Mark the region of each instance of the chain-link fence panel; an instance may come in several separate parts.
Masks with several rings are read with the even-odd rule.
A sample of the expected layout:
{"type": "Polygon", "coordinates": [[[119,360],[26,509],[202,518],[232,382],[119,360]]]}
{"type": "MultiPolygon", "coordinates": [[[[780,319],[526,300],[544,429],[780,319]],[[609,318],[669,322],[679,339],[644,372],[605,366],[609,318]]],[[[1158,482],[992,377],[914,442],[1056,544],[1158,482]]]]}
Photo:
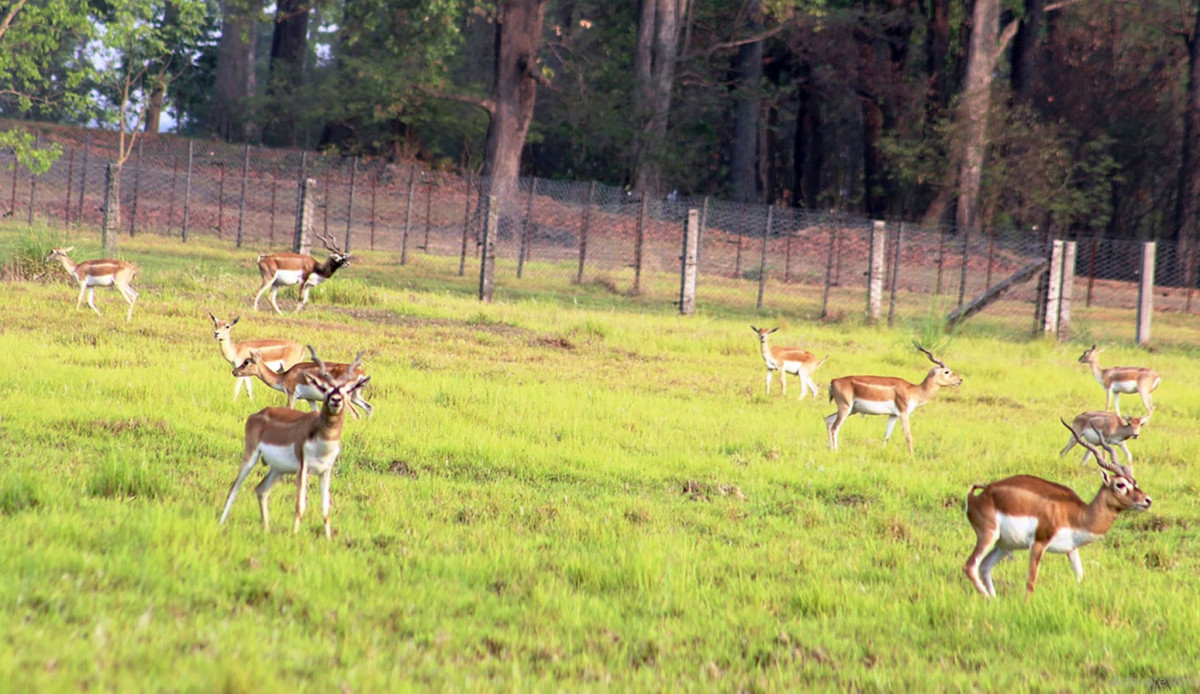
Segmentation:
{"type": "MultiPolygon", "coordinates": [[[[593,183],[522,179],[515,190],[496,202],[494,283],[498,292],[555,291],[580,295],[620,295],[652,306],[680,302],[682,242],[688,210],[698,210],[699,238],[695,305],[701,310],[760,310],[826,320],[857,319],[937,323],[953,312],[972,311],[958,329],[1015,335],[1036,333],[1047,288],[1044,269],[1051,244],[1049,236],[1032,230],[990,229],[966,234],[952,228],[878,222],[854,215],[680,196],[643,200],[622,189],[593,183]],[[868,315],[871,244],[883,243],[880,315],[868,315]]],[[[164,234],[184,241],[201,234],[259,252],[292,250],[299,224],[301,189],[307,179],[316,183],[310,230],[344,250],[386,252],[408,273],[472,291],[479,287],[482,249],[489,216],[488,181],[418,166],[164,136],[140,137],[120,171],[120,234],[164,234]]],[[[74,229],[100,229],[104,218],[106,168],[118,157],[118,134],[48,125],[37,134],[41,143],[57,142],[63,155],[38,177],[17,165],[11,152],[0,152],[0,205],[5,216],[26,221],[40,220],[74,229]]],[[[1145,245],[1137,241],[1086,237],[1075,240],[1074,285],[1063,292],[1074,313],[1073,329],[1104,339],[1131,339],[1145,245]]],[[[1158,314],[1187,316],[1196,308],[1197,243],[1157,243],[1153,308],[1158,314]]]]}

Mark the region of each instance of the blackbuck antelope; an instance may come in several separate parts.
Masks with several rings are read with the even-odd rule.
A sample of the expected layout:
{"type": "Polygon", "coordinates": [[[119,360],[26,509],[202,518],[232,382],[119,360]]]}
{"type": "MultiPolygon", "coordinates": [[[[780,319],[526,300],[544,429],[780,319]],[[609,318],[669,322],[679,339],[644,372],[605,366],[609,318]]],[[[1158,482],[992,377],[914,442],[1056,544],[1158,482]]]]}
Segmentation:
{"type": "Polygon", "coordinates": [[[847,376],[834,379],[829,386],[830,400],[836,403],[837,411],[825,418],[831,448],[836,450],[838,446],[838,433],[847,416],[857,413],[864,415],[885,415],[889,417],[884,442],[892,435],[895,423],[899,419],[911,456],[913,448],[909,417],[914,410],[932,400],[941,388],[961,386],[962,378],[953,372],[929,351],[914,341],[914,346],[928,357],[936,366],[930,369],[923,381],[918,385],[896,377],[868,376],[847,376]]]}
{"type": "MultiPolygon", "coordinates": [[[[230,336],[231,329],[239,322],[240,317],[234,317],[232,321],[226,322],[219,319],[210,312],[208,314],[214,325],[214,336],[219,345],[222,355],[232,366],[236,367],[243,363],[250,355],[250,350],[257,350],[268,368],[277,372],[287,369],[304,359],[304,347],[297,342],[283,339],[261,339],[233,343],[230,336]]],[[[248,397],[253,398],[252,377],[245,377],[235,380],[233,395],[235,401],[244,384],[248,397]]]]}
{"type": "Polygon", "coordinates": [[[282,314],[277,303],[277,293],[280,287],[295,285],[299,285],[298,304],[293,311],[299,311],[307,304],[309,289],[330,278],[338,269],[349,264],[350,255],[339,250],[331,236],[317,233],[317,237],[330,254],[323,263],[318,263],[311,255],[292,253],[263,254],[258,256],[257,263],[262,279],[262,283],[254,299],[254,309],[258,310],[259,301],[263,293],[270,290],[269,299],[276,312],[282,314]]]}
{"type": "Polygon", "coordinates": [[[76,311],[81,307],[85,294],[90,307],[99,315],[94,299],[94,288],[110,286],[116,287],[128,303],[127,321],[131,320],[132,313],[139,293],[130,286],[139,268],[133,263],[111,259],[99,259],[83,261],[77,264],[72,262],[68,255],[75,247],[63,248],[55,248],[45,257],[45,262],[59,261],[63,267],[79,285],[80,291],[77,302],[76,311]]]}
{"type": "Polygon", "coordinates": [[[1090,449],[1101,467],[1102,485],[1092,501],[1087,504],[1070,488],[1034,476],[1018,475],[984,485],[973,485],[966,496],[966,514],[977,536],[976,546],[963,567],[964,572],[978,591],[986,597],[996,596],[991,571],[997,563],[1017,550],[1030,549],[1030,560],[1026,585],[1027,597],[1032,594],[1043,552],[1066,554],[1078,581],[1084,578],[1078,549],[1103,537],[1121,512],[1129,510],[1147,510],[1151,505],[1151,500],[1121,466],[1116,464],[1112,449],[1097,436],[1110,458],[1107,462],[1100,452],[1063,420],[1078,444],[1090,449]]]}
{"type": "MultiPolygon", "coordinates": [[[[1119,445],[1126,455],[1128,464],[1132,466],[1132,456],[1124,441],[1128,439],[1138,439],[1141,428],[1149,423],[1151,414],[1141,417],[1124,417],[1108,412],[1091,411],[1078,414],[1071,425],[1072,437],[1059,455],[1064,455],[1074,447],[1080,437],[1095,445],[1102,443],[1113,445],[1119,445]]],[[[1085,464],[1092,454],[1092,450],[1087,449],[1080,465],[1085,464]]]]}
{"type": "Polygon", "coordinates": [[[340,378],[329,371],[310,345],[310,351],[317,368],[304,373],[305,381],[325,395],[319,412],[302,412],[288,408],[268,407],[252,415],[246,420],[244,452],[239,472],[230,489],[219,523],[224,524],[241,485],[260,458],[268,468],[268,472],[256,488],[264,531],[269,530],[268,494],[271,488],[283,475],[298,474],[298,489],[296,511],[292,531],[297,532],[307,505],[307,483],[309,471],[318,474],[325,536],[331,538],[330,512],[331,508],[330,491],[331,472],[340,452],[340,444],[346,403],[371,379],[356,376],[362,353],[340,378]]]}
{"type": "MultiPolygon", "coordinates": [[[[235,367],[232,372],[235,377],[246,378],[256,376],[268,386],[287,395],[287,408],[293,408],[297,400],[307,400],[312,411],[318,410],[325,399],[325,390],[318,384],[313,383],[309,375],[324,371],[336,379],[366,379],[367,375],[361,364],[363,353],[359,353],[352,364],[309,361],[296,363],[282,373],[272,370],[259,350],[251,349],[243,362],[235,367]]],[[[355,418],[361,418],[355,406],[361,407],[370,416],[374,409],[362,396],[357,388],[349,397],[348,405],[355,418]]]]}
{"type": "Polygon", "coordinates": [[[766,366],[766,391],[769,395],[773,372],[779,371],[782,389],[782,393],[786,395],[786,374],[797,375],[802,383],[799,399],[803,399],[809,389],[815,398],[818,393],[818,389],[811,375],[827,360],[828,356],[819,360],[812,353],[798,348],[782,347],[770,347],[768,343],[769,336],[779,328],[761,329],[751,325],[760,342],[762,355],[766,366]]]}
{"type": "Polygon", "coordinates": [[[1098,355],[1102,350],[1093,345],[1081,355],[1078,361],[1089,365],[1095,378],[1106,392],[1106,410],[1112,405],[1120,416],[1119,401],[1120,394],[1138,393],[1148,413],[1153,410],[1151,394],[1158,386],[1161,380],[1159,374],[1153,369],[1145,367],[1112,367],[1105,369],[1100,367],[1098,355]]]}

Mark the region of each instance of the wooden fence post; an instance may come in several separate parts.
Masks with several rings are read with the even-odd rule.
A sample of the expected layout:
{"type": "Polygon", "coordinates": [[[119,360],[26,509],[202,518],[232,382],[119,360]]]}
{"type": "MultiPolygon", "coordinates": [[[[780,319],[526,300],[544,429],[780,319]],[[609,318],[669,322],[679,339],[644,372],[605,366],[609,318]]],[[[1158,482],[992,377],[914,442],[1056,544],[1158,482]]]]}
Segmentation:
{"type": "Polygon", "coordinates": [[[683,237],[683,251],[681,257],[681,287],[679,304],[680,314],[689,316],[694,314],[697,277],[699,236],[699,211],[693,208],[688,210],[686,224],[683,237]]]}
{"type": "Polygon", "coordinates": [[[1057,326],[1057,337],[1060,342],[1065,342],[1069,339],[1070,315],[1072,306],[1077,248],[1077,243],[1073,241],[1068,241],[1063,244],[1063,252],[1059,296],[1059,308],[1057,326]]]}
{"type": "Polygon", "coordinates": [[[1043,319],[1041,328],[1041,332],[1057,335],[1061,295],[1060,296],[1063,261],[1063,242],[1059,239],[1054,239],[1051,244],[1048,274],[1048,281],[1044,307],[1042,314],[1043,319]]]}
{"type": "Polygon", "coordinates": [[[1143,246],[1139,288],[1136,341],[1138,345],[1144,346],[1149,343],[1151,334],[1151,319],[1153,299],[1153,291],[1155,279],[1155,264],[1156,242],[1145,242],[1143,246]]]}
{"type": "Polygon", "coordinates": [[[635,275],[632,293],[634,295],[640,295],[641,291],[641,278],[643,267],[644,237],[644,226],[646,222],[645,218],[648,204],[648,197],[643,195],[639,205],[638,214],[636,220],[635,243],[634,263],[635,275]]]}
{"type": "Polygon", "coordinates": [[[824,320],[829,318],[828,303],[833,281],[832,277],[835,259],[837,235],[837,220],[830,221],[830,231],[828,253],[827,257],[825,281],[823,292],[820,318],[824,320]]]}
{"type": "Polygon", "coordinates": [[[768,247],[772,224],[774,205],[768,205],[767,210],[766,222],[764,226],[760,260],[758,289],[756,305],[757,310],[762,308],[766,282],[767,270],[766,264],[768,252],[768,247]]]}
{"type": "MultiPolygon", "coordinates": [[[[183,216],[181,228],[181,241],[186,243],[188,236],[188,230],[190,210],[190,204],[194,159],[194,141],[189,139],[188,144],[188,149],[187,168],[185,176],[185,186],[183,206],[183,216]]],[[[85,151],[85,163],[86,161],[86,149],[85,151]]]]}
{"type": "Polygon", "coordinates": [[[489,194],[486,198],[487,209],[483,233],[479,299],[487,304],[493,301],[494,285],[495,241],[498,228],[498,206],[496,196],[489,194]]]}
{"type": "Polygon", "coordinates": [[[314,211],[317,181],[311,178],[307,178],[299,191],[299,208],[293,246],[295,252],[306,254],[310,252],[311,240],[308,233],[310,229],[314,229],[314,211]]]}
{"type": "Polygon", "coordinates": [[[250,144],[244,146],[240,196],[236,245],[237,248],[241,248],[243,243],[245,214],[247,206],[246,201],[246,195],[248,180],[248,175],[250,156],[250,144]]]}
{"type": "Polygon", "coordinates": [[[894,245],[891,278],[889,310],[887,322],[889,327],[893,326],[895,314],[897,288],[898,284],[898,277],[901,259],[904,224],[901,222],[898,227],[893,246],[894,245]]]}
{"type": "Polygon", "coordinates": [[[594,180],[590,186],[586,195],[581,212],[581,226],[579,248],[578,269],[576,279],[576,284],[582,284],[586,259],[587,246],[590,223],[590,210],[595,191],[596,183],[594,180]]]}
{"type": "Polygon", "coordinates": [[[415,196],[416,178],[416,166],[410,167],[410,176],[407,199],[405,218],[402,235],[402,243],[400,265],[407,265],[407,251],[413,205],[415,196]]]}
{"type": "Polygon", "coordinates": [[[347,206],[346,225],[343,251],[348,254],[351,250],[352,240],[351,236],[352,232],[352,227],[353,211],[356,193],[356,176],[358,160],[356,156],[350,158],[350,179],[347,206]]]}
{"type": "Polygon", "coordinates": [[[881,306],[884,283],[885,270],[887,229],[885,222],[877,220],[873,222],[869,240],[869,259],[867,289],[867,315],[868,321],[873,323],[879,320],[881,313],[881,306]]]}

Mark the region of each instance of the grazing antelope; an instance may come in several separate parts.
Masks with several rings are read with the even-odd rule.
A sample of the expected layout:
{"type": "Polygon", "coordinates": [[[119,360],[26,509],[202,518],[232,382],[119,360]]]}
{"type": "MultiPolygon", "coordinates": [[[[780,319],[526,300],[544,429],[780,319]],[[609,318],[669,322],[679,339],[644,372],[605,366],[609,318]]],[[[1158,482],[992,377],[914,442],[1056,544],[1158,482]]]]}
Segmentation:
{"type": "Polygon", "coordinates": [[[1115,406],[1116,413],[1120,416],[1119,403],[1120,394],[1138,393],[1148,413],[1153,410],[1151,394],[1158,386],[1161,380],[1159,374],[1153,369],[1145,367],[1111,367],[1103,370],[1099,364],[1098,354],[1103,350],[1094,345],[1085,351],[1079,359],[1079,363],[1089,364],[1095,378],[1106,391],[1106,411],[1111,404],[1115,406]]]}
{"type": "Polygon", "coordinates": [[[1098,450],[1063,420],[1077,443],[1090,450],[1102,468],[1102,486],[1090,503],[1086,503],[1070,488],[1034,476],[1022,475],[1007,478],[985,485],[973,485],[966,496],[967,517],[977,536],[976,546],[964,565],[964,572],[978,591],[986,597],[996,596],[991,571],[997,563],[1017,550],[1029,549],[1031,553],[1026,587],[1027,597],[1033,593],[1040,562],[1044,552],[1066,554],[1078,581],[1084,578],[1078,549],[1103,537],[1121,512],[1129,510],[1147,510],[1151,505],[1151,500],[1127,471],[1117,464],[1111,448],[1095,433],[1111,460],[1106,461],[1098,450]]]}
{"type": "Polygon", "coordinates": [[[138,271],[138,267],[133,263],[111,259],[99,259],[83,261],[77,264],[73,263],[68,256],[74,246],[63,248],[55,248],[45,257],[44,262],[59,261],[67,272],[79,283],[80,289],[76,309],[80,309],[86,292],[89,306],[99,315],[100,313],[94,301],[94,288],[98,286],[112,286],[117,288],[128,303],[127,321],[131,320],[134,305],[139,295],[130,285],[138,271]]]}
{"type": "MultiPolygon", "coordinates": [[[[359,353],[352,364],[309,361],[296,363],[282,373],[276,372],[269,367],[261,351],[252,348],[243,362],[235,367],[232,372],[235,377],[244,378],[256,376],[272,389],[282,392],[287,396],[287,407],[292,409],[298,399],[308,401],[312,411],[316,411],[325,398],[325,392],[321,387],[312,383],[308,374],[326,371],[336,379],[351,378],[365,379],[367,375],[361,364],[363,353],[359,353]]],[[[349,407],[355,418],[360,418],[356,405],[371,415],[374,409],[356,389],[349,397],[349,407]]]]}
{"type": "Polygon", "coordinates": [[[318,473],[325,537],[331,539],[330,508],[330,481],[332,469],[338,457],[346,403],[371,379],[355,376],[362,352],[342,377],[334,376],[309,345],[317,369],[304,372],[305,381],[325,395],[319,412],[301,412],[289,408],[267,407],[246,419],[244,452],[239,472],[231,487],[219,523],[224,524],[241,485],[260,458],[268,468],[268,473],[256,487],[264,531],[269,530],[268,494],[271,488],[284,474],[298,474],[297,506],[292,531],[297,532],[307,504],[307,480],[309,471],[318,473]]]}
{"type": "Polygon", "coordinates": [[[768,336],[779,328],[761,329],[751,325],[752,330],[757,334],[762,348],[762,356],[766,365],[766,392],[769,394],[773,372],[779,371],[783,394],[786,394],[786,375],[790,373],[799,377],[801,381],[801,390],[799,399],[804,399],[807,390],[811,390],[813,396],[817,397],[818,389],[811,375],[828,359],[828,355],[818,361],[812,353],[798,348],[780,347],[769,347],[768,336]]]}
{"type": "Polygon", "coordinates": [[[254,309],[258,310],[259,301],[263,293],[270,289],[269,299],[276,312],[282,314],[276,300],[278,289],[285,286],[299,285],[298,303],[294,310],[297,312],[305,306],[310,288],[330,278],[338,269],[349,264],[350,255],[339,250],[331,236],[315,233],[330,254],[323,263],[319,263],[310,255],[294,253],[263,254],[258,256],[257,263],[262,279],[262,283],[254,299],[254,309]]]}
{"type": "MultiPolygon", "coordinates": [[[[1072,437],[1059,455],[1064,455],[1075,446],[1079,436],[1094,445],[1103,442],[1112,445],[1119,445],[1126,454],[1128,464],[1132,466],[1132,456],[1124,441],[1128,439],[1137,439],[1140,434],[1140,428],[1150,422],[1151,414],[1141,417],[1124,417],[1108,412],[1091,411],[1078,414],[1071,425],[1072,437]]],[[[1089,448],[1085,453],[1080,465],[1086,463],[1092,452],[1089,448]]]]}
{"type": "MultiPolygon", "coordinates": [[[[233,343],[230,337],[231,328],[239,322],[240,317],[235,317],[232,321],[226,322],[219,319],[210,312],[208,314],[214,325],[214,336],[218,343],[223,357],[234,367],[243,363],[249,356],[250,349],[257,350],[269,369],[278,372],[289,368],[302,360],[304,356],[304,347],[297,342],[283,339],[266,339],[252,340],[233,343]]],[[[248,397],[253,398],[252,377],[245,377],[235,380],[233,395],[235,400],[244,384],[248,397]]]]}
{"type": "Polygon", "coordinates": [[[857,413],[864,415],[885,415],[889,417],[884,442],[892,435],[895,423],[899,419],[911,456],[913,449],[909,418],[914,410],[932,400],[941,388],[959,386],[963,379],[948,368],[929,351],[914,341],[914,346],[928,357],[936,366],[930,369],[923,381],[918,385],[896,377],[866,376],[847,376],[834,379],[829,386],[830,400],[836,403],[837,411],[825,418],[831,449],[837,449],[839,428],[848,416],[857,413]]]}

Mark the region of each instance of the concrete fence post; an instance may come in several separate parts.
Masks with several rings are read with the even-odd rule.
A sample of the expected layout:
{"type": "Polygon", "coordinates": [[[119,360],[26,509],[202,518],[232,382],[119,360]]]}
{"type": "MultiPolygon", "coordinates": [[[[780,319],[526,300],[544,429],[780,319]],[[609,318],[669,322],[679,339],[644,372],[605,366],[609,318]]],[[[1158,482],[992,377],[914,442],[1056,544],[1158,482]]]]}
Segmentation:
{"type": "Polygon", "coordinates": [[[885,221],[874,221],[870,232],[869,251],[869,262],[867,286],[867,314],[869,322],[877,322],[880,318],[882,297],[884,285],[885,271],[887,229],[885,221]]]}
{"type": "Polygon", "coordinates": [[[311,178],[306,178],[299,192],[299,207],[293,245],[294,252],[308,254],[311,248],[311,239],[308,231],[314,227],[314,211],[317,181],[311,178]]]}
{"type": "Polygon", "coordinates": [[[1061,342],[1065,342],[1069,339],[1070,317],[1072,305],[1077,249],[1077,243],[1073,241],[1068,241],[1063,244],[1062,265],[1059,286],[1059,306],[1057,326],[1057,339],[1061,342]]]}
{"type": "Polygon", "coordinates": [[[1153,299],[1153,291],[1155,279],[1155,264],[1156,242],[1147,242],[1143,244],[1139,288],[1136,341],[1138,345],[1144,346],[1149,343],[1151,334],[1151,319],[1153,299]]]}
{"type": "Polygon", "coordinates": [[[1063,263],[1063,240],[1056,239],[1051,242],[1048,279],[1044,308],[1042,312],[1042,333],[1057,335],[1060,310],[1061,296],[1060,292],[1063,263]]]}
{"type": "Polygon", "coordinates": [[[686,224],[683,236],[683,251],[681,257],[681,287],[679,305],[681,315],[693,315],[695,306],[695,294],[697,279],[699,235],[699,211],[693,208],[688,210],[686,224]]]}

